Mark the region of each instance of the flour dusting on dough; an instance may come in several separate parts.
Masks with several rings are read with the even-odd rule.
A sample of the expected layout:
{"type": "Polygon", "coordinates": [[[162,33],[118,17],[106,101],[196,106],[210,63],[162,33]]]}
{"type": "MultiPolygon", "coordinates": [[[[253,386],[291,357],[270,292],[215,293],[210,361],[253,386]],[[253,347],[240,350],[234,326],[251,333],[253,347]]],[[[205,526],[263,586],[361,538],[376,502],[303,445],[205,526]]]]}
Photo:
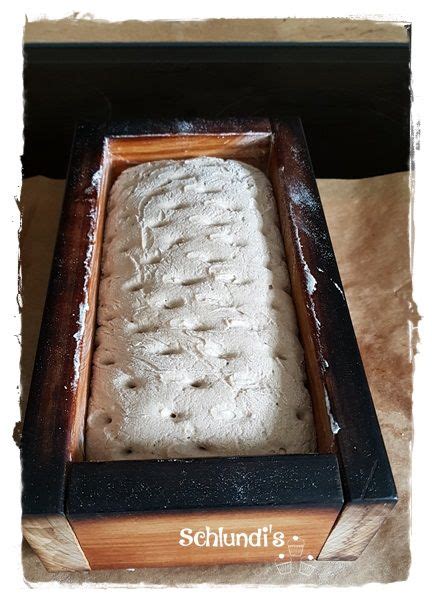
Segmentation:
{"type": "Polygon", "coordinates": [[[315,451],[313,418],[303,362],[303,351],[297,336],[297,325],[273,193],[269,181],[260,170],[237,161],[203,157],[194,159],[150,162],[125,170],[113,186],[108,204],[98,305],[96,336],[87,424],[86,442],[87,460],[107,460],[301,453],[315,451]]]}

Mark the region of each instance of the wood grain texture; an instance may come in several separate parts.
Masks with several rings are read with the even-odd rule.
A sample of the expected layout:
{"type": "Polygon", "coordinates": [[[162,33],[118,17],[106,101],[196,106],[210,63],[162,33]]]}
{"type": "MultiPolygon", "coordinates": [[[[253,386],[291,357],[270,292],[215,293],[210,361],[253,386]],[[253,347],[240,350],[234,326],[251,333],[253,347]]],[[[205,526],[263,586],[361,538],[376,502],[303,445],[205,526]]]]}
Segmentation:
{"type": "MultiPolygon", "coordinates": [[[[63,207],[43,317],[23,431],[21,450],[23,473],[23,512],[30,514],[40,514],[62,510],[64,495],[65,465],[73,459],[78,460],[83,454],[83,419],[86,405],[82,402],[81,377],[85,363],[80,361],[85,349],[80,331],[80,311],[83,318],[88,315],[82,309],[86,305],[89,274],[93,266],[93,243],[97,211],[98,190],[91,178],[99,168],[102,160],[100,143],[96,147],[90,146],[88,137],[77,136],[63,207]]],[[[88,330],[87,323],[83,322],[82,331],[88,330]]]]}
{"type": "MultiPolygon", "coordinates": [[[[85,135],[77,134],[68,179],[41,328],[21,441],[22,479],[22,506],[24,519],[38,517],[43,524],[45,518],[56,526],[43,527],[44,537],[53,536],[52,543],[45,543],[40,558],[53,569],[56,560],[61,559],[56,529],[66,522],[64,515],[64,498],[67,475],[67,467],[71,460],[79,460],[83,457],[84,438],[83,434],[87,395],[88,370],[92,340],[92,314],[86,308],[90,299],[95,297],[94,290],[89,297],[89,274],[95,267],[94,239],[96,230],[98,210],[98,184],[93,177],[102,164],[103,147],[101,143],[90,143],[87,129],[85,135]]],[[[29,527],[23,527],[24,535],[37,553],[40,549],[38,539],[29,527]]],[[[67,542],[69,549],[76,542],[76,553],[80,552],[76,539],[72,535],[67,542]]]]}
{"type": "Polygon", "coordinates": [[[90,566],[83,552],[69,523],[65,517],[60,515],[45,515],[39,516],[35,515],[33,516],[27,516],[22,519],[22,526],[23,534],[27,541],[37,554],[47,570],[52,572],[65,571],[77,571],[90,570],[90,566]]]}
{"type": "MultiPolygon", "coordinates": [[[[326,369],[320,341],[320,321],[315,309],[314,296],[322,293],[322,288],[315,290],[313,277],[303,252],[313,252],[315,241],[311,235],[306,239],[300,240],[298,232],[298,222],[304,226],[308,217],[306,204],[297,216],[292,214],[293,195],[286,188],[287,184],[295,188],[298,195],[302,181],[298,178],[303,174],[294,171],[281,146],[293,140],[283,139],[283,134],[288,135],[291,129],[282,127],[282,136],[279,130],[272,149],[270,160],[269,174],[277,202],[282,234],[292,289],[292,295],[296,311],[302,345],[305,353],[305,363],[307,374],[307,383],[312,400],[318,449],[321,452],[335,452],[336,445],[326,404],[324,373],[326,369]]],[[[298,142],[296,146],[291,147],[287,150],[293,155],[301,153],[303,149],[298,142]]],[[[319,223],[314,230],[321,234],[319,223]]],[[[307,167],[307,162],[302,165],[307,167]]]]}
{"type": "Polygon", "coordinates": [[[127,167],[149,161],[169,159],[183,159],[204,156],[227,158],[243,161],[263,170],[266,171],[271,139],[271,133],[261,132],[248,132],[238,134],[234,133],[218,134],[175,135],[120,138],[113,138],[109,140],[108,147],[111,154],[111,167],[115,172],[116,176],[127,167]]]}
{"type": "MultiPolygon", "coordinates": [[[[317,555],[344,500],[349,504],[393,504],[397,496],[358,350],[301,127],[297,119],[270,124],[268,120],[199,121],[143,121],[79,127],[72,160],[23,435],[22,447],[24,519],[39,517],[64,527],[66,514],[73,523],[78,537],[66,536],[68,546],[76,544],[75,553],[96,551],[95,565],[116,566],[110,546],[112,535],[121,562],[121,549],[127,546],[130,560],[140,562],[128,539],[137,527],[136,545],[144,551],[146,564],[162,565],[164,548],[153,548],[154,558],[148,557],[146,527],[167,526],[167,543],[172,546],[173,524],[161,517],[166,507],[198,518],[198,512],[231,511],[239,527],[251,510],[284,510],[317,530],[314,551],[317,555]],[[170,461],[123,461],[119,463],[84,463],[83,458],[84,426],[95,321],[105,205],[110,186],[118,173],[129,165],[158,158],[210,154],[244,160],[269,171],[277,199],[301,335],[321,455],[270,457],[235,457],[170,461]],[[111,532],[103,527],[115,521],[114,517],[121,519],[111,532]],[[335,422],[341,427],[336,436],[335,422]]],[[[328,554],[340,554],[351,526],[355,536],[349,555],[350,559],[372,535],[380,521],[366,509],[359,513],[350,509],[330,533],[328,554]]],[[[65,568],[59,552],[56,527],[43,527],[45,540],[53,539],[42,548],[30,527],[23,532],[50,569],[65,568]]],[[[237,559],[231,556],[229,562],[251,560],[247,553],[237,559]]],[[[221,554],[210,561],[226,561],[221,554]]]]}
{"type": "Polygon", "coordinates": [[[319,560],[336,560],[345,561],[356,560],[361,554],[388,516],[391,511],[395,506],[395,502],[384,502],[382,503],[362,503],[358,504],[350,503],[346,504],[339,516],[336,523],[318,557],[319,560]]]}
{"type": "MultiPolygon", "coordinates": [[[[331,438],[321,433],[325,431],[325,409],[335,439],[346,503],[373,503],[395,504],[397,497],[396,489],[359,351],[321,203],[300,121],[294,120],[289,123],[275,122],[273,127],[275,136],[270,170],[273,184],[276,189],[291,275],[294,280],[299,279],[301,285],[296,287],[294,298],[299,315],[299,322],[311,389],[321,388],[321,396],[313,395],[320,448],[327,448],[331,438]],[[306,310],[307,319],[302,319],[302,313],[306,310]]],[[[366,509],[363,520],[355,527],[356,536],[363,540],[372,538],[366,509]]],[[[336,527],[332,545],[334,551],[338,539],[337,528],[344,526],[342,521],[336,527]]],[[[377,526],[378,522],[371,515],[371,521],[377,526]]],[[[353,542],[353,548],[363,546],[353,542]]]]}
{"type": "MultiPolygon", "coordinates": [[[[338,508],[311,509],[303,508],[231,511],[180,512],[176,513],[161,512],[148,515],[92,515],[82,518],[71,518],[72,525],[92,569],[189,566],[233,564],[261,562],[284,562],[279,557],[280,552],[285,555],[285,560],[307,560],[308,555],[316,557],[338,514],[338,508]],[[284,535],[284,546],[279,548],[270,543],[265,547],[263,535],[260,546],[199,546],[192,543],[185,548],[179,544],[181,530],[190,529],[189,535],[194,535],[198,531],[206,532],[206,526],[216,533],[221,527],[228,533],[243,533],[248,535],[266,526],[272,532],[281,531],[284,535]],[[299,536],[300,540],[295,542],[292,536],[299,536]]],[[[196,541],[203,543],[206,539],[201,535],[196,541]]]]}

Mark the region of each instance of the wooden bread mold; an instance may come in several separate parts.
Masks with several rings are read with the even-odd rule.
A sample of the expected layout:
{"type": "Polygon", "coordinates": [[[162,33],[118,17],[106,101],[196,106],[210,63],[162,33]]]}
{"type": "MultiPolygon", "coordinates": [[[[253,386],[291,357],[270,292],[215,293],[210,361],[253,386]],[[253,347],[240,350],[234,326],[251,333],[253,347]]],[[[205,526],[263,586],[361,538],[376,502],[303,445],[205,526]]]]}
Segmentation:
{"type": "Polygon", "coordinates": [[[278,122],[261,119],[206,121],[124,121],[106,125],[80,124],[76,131],[62,213],[22,437],[22,523],[24,536],[49,571],[275,562],[307,559],[328,560],[356,560],[397,501],[395,486],[354,333],[300,120],[292,118],[278,122]],[[212,156],[236,159],[262,169],[271,180],[277,203],[314,414],[317,443],[316,454],[98,462],[85,462],[84,437],[106,202],[112,182],[127,167],[151,160],[212,156]]]}

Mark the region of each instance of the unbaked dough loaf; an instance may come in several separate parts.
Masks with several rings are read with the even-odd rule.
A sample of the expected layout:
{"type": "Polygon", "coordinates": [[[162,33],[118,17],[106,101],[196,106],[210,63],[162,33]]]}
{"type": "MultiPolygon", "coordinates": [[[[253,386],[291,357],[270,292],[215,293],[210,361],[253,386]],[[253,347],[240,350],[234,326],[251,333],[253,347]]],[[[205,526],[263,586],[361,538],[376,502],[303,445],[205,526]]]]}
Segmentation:
{"type": "Polygon", "coordinates": [[[302,349],[297,336],[297,326],[273,193],[269,181],[260,170],[237,161],[203,157],[193,159],[150,162],[125,170],[112,187],[107,212],[97,318],[98,322],[92,373],[86,436],[87,460],[106,460],[298,453],[315,451],[315,438],[309,394],[306,389],[302,349]]]}

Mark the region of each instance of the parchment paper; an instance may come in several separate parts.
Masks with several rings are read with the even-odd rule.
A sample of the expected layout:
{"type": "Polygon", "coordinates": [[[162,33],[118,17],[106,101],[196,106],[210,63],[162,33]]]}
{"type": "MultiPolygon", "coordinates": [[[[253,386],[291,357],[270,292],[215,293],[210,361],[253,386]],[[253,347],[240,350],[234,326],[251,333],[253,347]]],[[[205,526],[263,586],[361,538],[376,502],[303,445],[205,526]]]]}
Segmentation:
{"type": "Polygon", "coordinates": [[[282,19],[212,19],[189,21],[162,20],[156,21],[140,21],[134,20],[115,22],[84,18],[80,14],[63,19],[57,20],[39,19],[35,21],[27,21],[24,30],[24,41],[28,43],[41,42],[140,42],[144,40],[148,42],[165,41],[175,42],[246,41],[297,41],[316,42],[320,41],[391,42],[407,42],[408,34],[402,23],[367,20],[335,18],[313,19],[288,18],[282,19]]]}
{"type": "MultiPolygon", "coordinates": [[[[117,570],[74,574],[48,574],[28,545],[23,542],[23,572],[29,585],[34,586],[56,581],[74,585],[83,584],[140,586],[189,586],[199,584],[225,585],[229,584],[285,586],[291,584],[358,585],[370,582],[389,582],[407,579],[410,561],[409,540],[409,520],[412,368],[411,364],[412,344],[410,332],[417,322],[417,313],[412,301],[409,248],[409,180],[407,172],[360,180],[320,180],[319,185],[328,223],[360,348],[400,497],[398,505],[360,558],[354,562],[307,562],[293,563],[280,573],[275,564],[197,568],[117,570]]],[[[64,182],[35,177],[24,181],[22,193],[23,222],[21,240],[21,256],[23,297],[22,366],[23,398],[27,397],[64,186],[64,182]]]]}

